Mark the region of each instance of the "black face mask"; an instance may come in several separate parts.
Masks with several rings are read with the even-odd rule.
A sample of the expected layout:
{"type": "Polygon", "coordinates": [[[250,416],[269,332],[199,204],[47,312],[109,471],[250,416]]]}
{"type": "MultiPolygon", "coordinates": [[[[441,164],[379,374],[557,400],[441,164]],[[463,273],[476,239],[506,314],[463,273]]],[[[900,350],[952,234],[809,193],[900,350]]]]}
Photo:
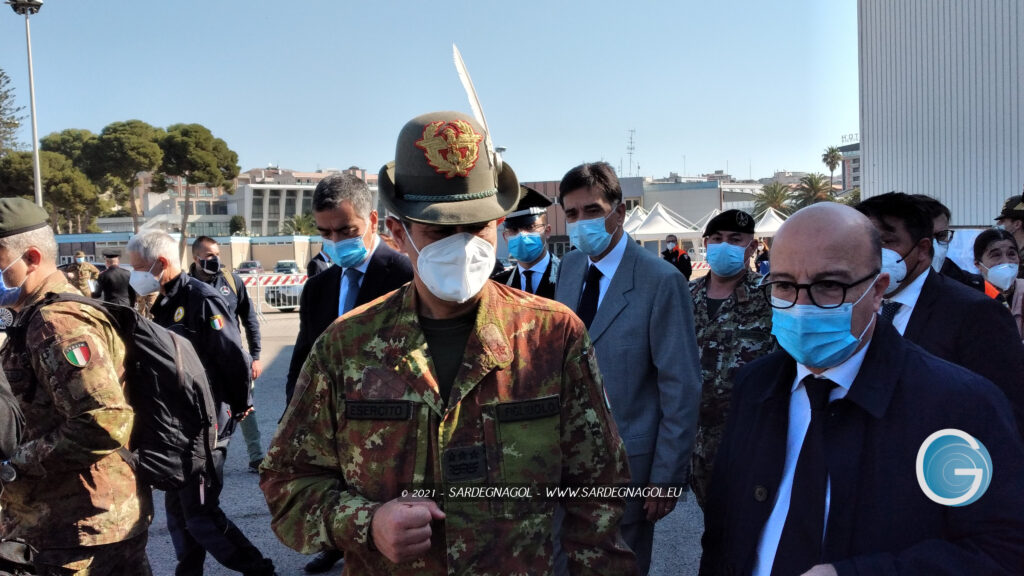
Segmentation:
{"type": "Polygon", "coordinates": [[[200,268],[206,275],[215,275],[219,273],[221,265],[218,257],[214,256],[205,260],[200,260],[200,268]]]}

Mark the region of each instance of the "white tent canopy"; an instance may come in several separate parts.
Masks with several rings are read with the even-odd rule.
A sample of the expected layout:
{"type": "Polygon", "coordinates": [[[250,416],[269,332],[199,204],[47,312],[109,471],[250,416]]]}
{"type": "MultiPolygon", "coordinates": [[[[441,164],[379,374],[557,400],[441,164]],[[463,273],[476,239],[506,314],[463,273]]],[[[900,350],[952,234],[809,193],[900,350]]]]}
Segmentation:
{"type": "Polygon", "coordinates": [[[772,236],[777,232],[786,218],[772,208],[768,208],[760,217],[755,224],[755,235],[759,237],[772,236]]]}
{"type": "Polygon", "coordinates": [[[695,230],[698,232],[698,238],[700,235],[706,227],[709,221],[722,212],[722,210],[715,208],[708,213],[696,222],[694,225],[695,230]]]}
{"type": "Polygon", "coordinates": [[[632,234],[635,229],[639,227],[647,216],[648,212],[638,205],[637,207],[627,213],[623,226],[625,232],[632,234]]]}
{"type": "Polygon", "coordinates": [[[696,232],[690,223],[658,202],[652,209],[640,225],[635,228],[630,234],[634,239],[642,241],[661,240],[667,235],[672,234],[687,237],[696,232]]]}

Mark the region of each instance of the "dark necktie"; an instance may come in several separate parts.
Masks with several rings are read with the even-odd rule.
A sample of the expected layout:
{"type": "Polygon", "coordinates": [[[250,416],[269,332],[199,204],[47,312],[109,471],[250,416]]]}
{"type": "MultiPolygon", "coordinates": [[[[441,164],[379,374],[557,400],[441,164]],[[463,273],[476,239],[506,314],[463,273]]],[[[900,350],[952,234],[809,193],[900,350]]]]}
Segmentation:
{"type": "Polygon", "coordinates": [[[359,291],[359,281],[363,273],[354,268],[347,268],[344,273],[344,279],[347,283],[347,291],[342,313],[346,313],[354,307],[359,291]]]}
{"type": "Polygon", "coordinates": [[[535,292],[533,286],[533,277],[534,271],[528,270],[523,272],[526,287],[525,290],[533,295],[535,292]]]}
{"type": "Polygon", "coordinates": [[[893,321],[901,306],[901,303],[894,301],[883,301],[880,315],[891,322],[893,321]]]}
{"type": "Polygon", "coordinates": [[[597,311],[600,292],[599,283],[602,275],[599,269],[595,266],[591,264],[588,271],[584,288],[577,309],[577,314],[588,329],[592,322],[597,311]]]}
{"type": "Polygon", "coordinates": [[[810,404],[811,418],[801,449],[794,476],[789,509],[773,564],[772,576],[795,576],[801,574],[821,562],[823,540],[825,528],[825,503],[827,488],[827,468],[825,458],[825,423],[830,392],[836,386],[834,382],[809,375],[803,380],[810,404]]]}

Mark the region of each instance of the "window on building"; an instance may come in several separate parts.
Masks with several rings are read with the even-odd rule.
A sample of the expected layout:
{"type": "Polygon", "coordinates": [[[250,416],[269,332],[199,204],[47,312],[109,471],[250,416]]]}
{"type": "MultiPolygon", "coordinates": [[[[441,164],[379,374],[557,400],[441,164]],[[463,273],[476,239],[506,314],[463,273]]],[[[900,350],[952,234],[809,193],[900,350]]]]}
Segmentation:
{"type": "Polygon", "coordinates": [[[264,216],[264,190],[253,191],[252,210],[252,217],[256,220],[261,220],[264,216]]]}
{"type": "Polygon", "coordinates": [[[296,215],[296,206],[297,198],[293,197],[286,197],[285,202],[284,216],[286,219],[291,218],[296,215]]]}
{"type": "Polygon", "coordinates": [[[268,217],[272,220],[279,220],[281,217],[281,207],[280,202],[281,194],[281,190],[271,190],[269,193],[269,198],[268,217]]]}
{"type": "Polygon", "coordinates": [[[213,191],[208,188],[200,188],[198,194],[199,197],[212,197],[213,195],[213,191]]]}
{"type": "Polygon", "coordinates": [[[207,202],[197,202],[195,205],[195,214],[200,215],[207,215],[211,214],[211,203],[207,202]]]}
{"type": "Polygon", "coordinates": [[[550,239],[549,243],[550,250],[556,257],[561,257],[570,251],[570,241],[565,237],[558,237],[550,239]]]}
{"type": "Polygon", "coordinates": [[[306,195],[303,199],[302,204],[302,214],[308,214],[312,212],[312,196],[311,198],[312,193],[306,195]]]}
{"type": "Polygon", "coordinates": [[[217,215],[228,215],[228,204],[225,202],[212,202],[212,214],[217,215]]]}
{"type": "Polygon", "coordinates": [[[638,198],[628,198],[624,200],[627,212],[641,205],[641,200],[638,198]]]}
{"type": "Polygon", "coordinates": [[[266,235],[274,236],[279,234],[279,223],[276,221],[272,221],[267,223],[266,230],[266,235]]]}

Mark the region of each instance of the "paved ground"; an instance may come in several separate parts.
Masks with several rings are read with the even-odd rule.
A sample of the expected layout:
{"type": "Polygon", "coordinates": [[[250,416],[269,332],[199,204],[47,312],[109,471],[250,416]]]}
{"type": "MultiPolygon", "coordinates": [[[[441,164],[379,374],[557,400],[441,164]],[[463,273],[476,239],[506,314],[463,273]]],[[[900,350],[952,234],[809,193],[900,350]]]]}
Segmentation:
{"type": "MultiPolygon", "coordinates": [[[[247,455],[239,430],[230,449],[225,469],[225,489],[222,496],[222,507],[228,515],[265,555],[273,559],[281,576],[297,576],[303,574],[302,566],[310,559],[287,548],[279,542],[271,530],[269,513],[259,488],[257,475],[247,472],[247,455]]],[[[264,448],[268,445],[284,407],[284,384],[298,325],[298,313],[267,312],[263,326],[263,359],[265,370],[256,387],[255,402],[264,448]]],[[[700,554],[699,538],[703,527],[701,512],[691,498],[657,525],[653,563],[651,574],[657,576],[696,575],[700,554]]],[[[156,491],[153,498],[157,513],[151,529],[148,551],[154,574],[158,576],[171,576],[174,570],[174,553],[163,511],[163,492],[156,491]]],[[[208,558],[206,568],[207,576],[223,576],[236,574],[208,558]]]]}

